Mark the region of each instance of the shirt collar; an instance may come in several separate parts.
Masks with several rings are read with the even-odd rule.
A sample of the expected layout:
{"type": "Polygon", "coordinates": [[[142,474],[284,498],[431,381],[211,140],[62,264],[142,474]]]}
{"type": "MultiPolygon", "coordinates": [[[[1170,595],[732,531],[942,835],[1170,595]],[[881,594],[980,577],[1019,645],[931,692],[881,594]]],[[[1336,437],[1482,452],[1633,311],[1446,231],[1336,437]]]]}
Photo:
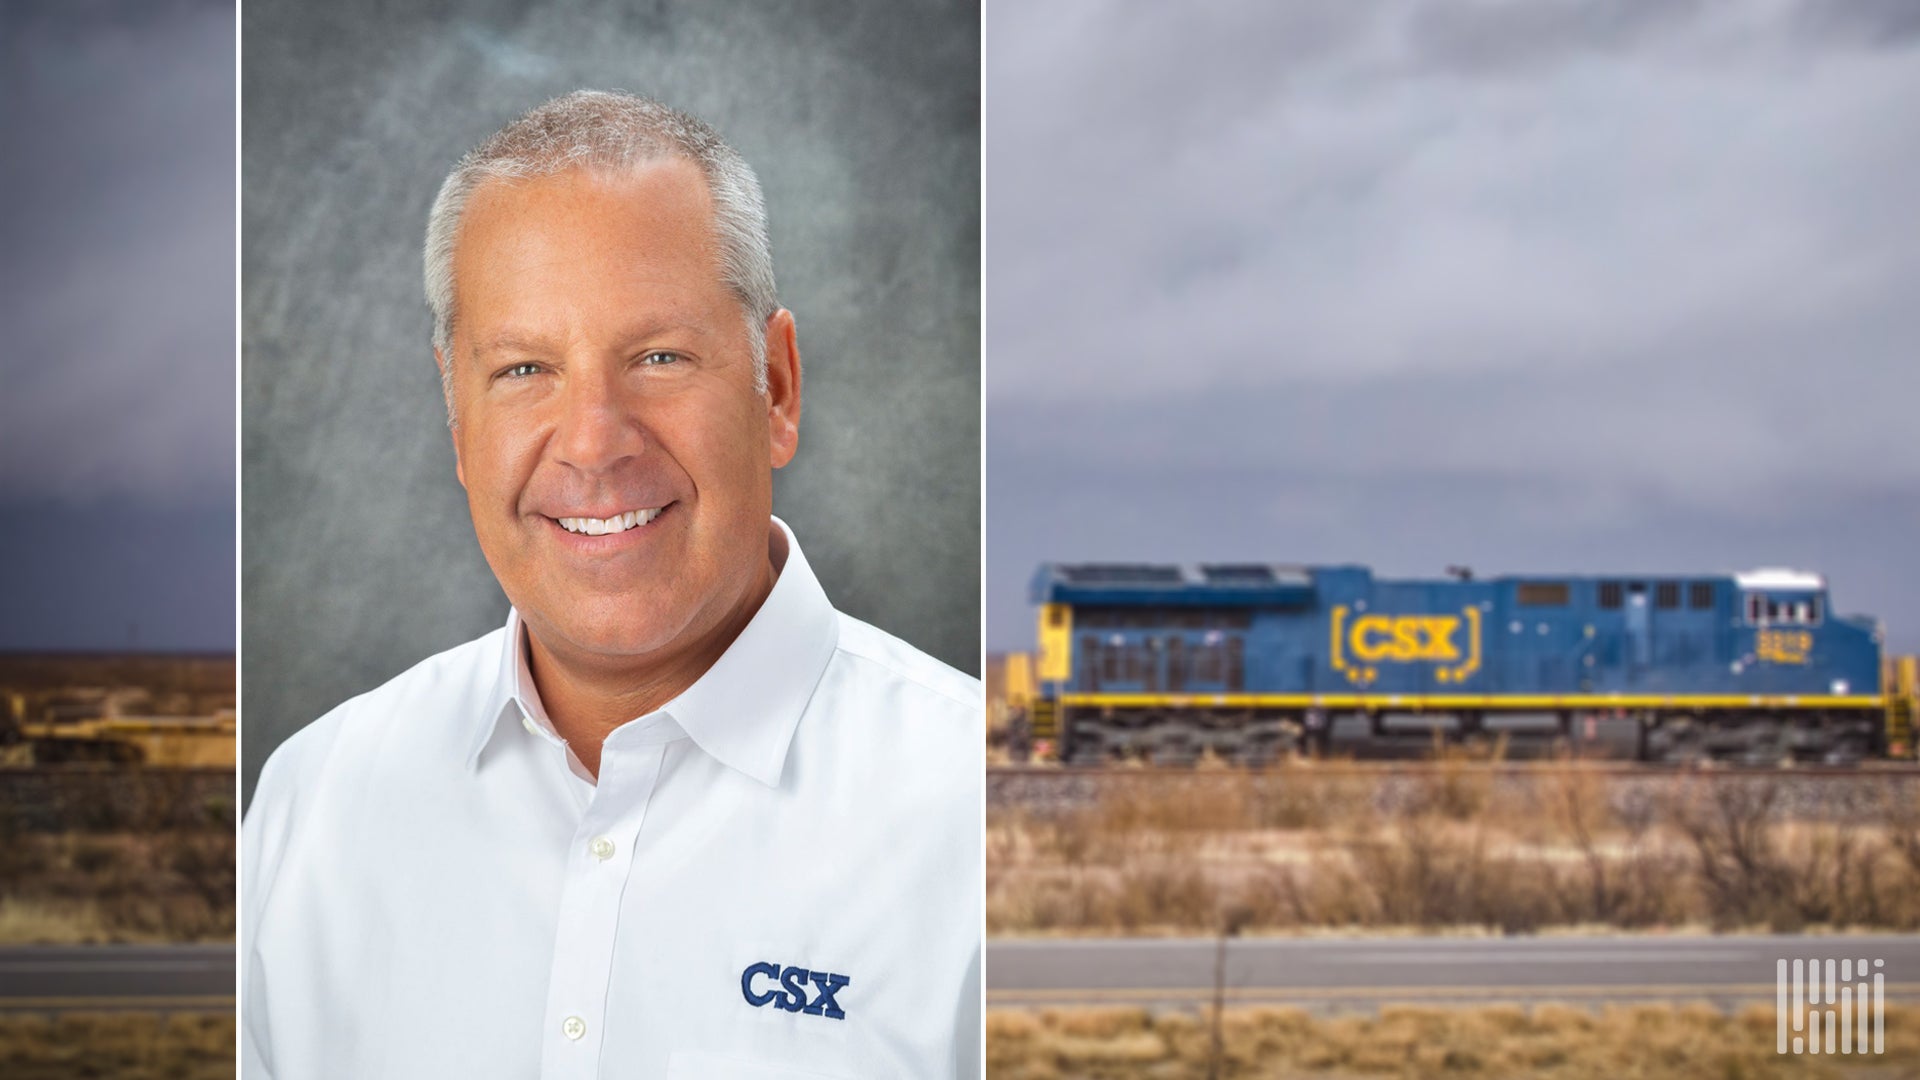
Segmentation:
{"type": "MultiPolygon", "coordinates": [[[[691,686],[658,710],[669,715],[706,754],[768,786],[777,787],[795,727],[837,646],[839,619],[812,571],[788,525],[775,516],[770,521],[785,539],[786,559],[766,600],[718,661],[691,686]]],[[[509,718],[530,720],[546,738],[553,736],[525,660],[524,625],[516,609],[510,612],[496,669],[495,686],[476,729],[467,759],[469,769],[476,767],[482,751],[509,718]]]]}

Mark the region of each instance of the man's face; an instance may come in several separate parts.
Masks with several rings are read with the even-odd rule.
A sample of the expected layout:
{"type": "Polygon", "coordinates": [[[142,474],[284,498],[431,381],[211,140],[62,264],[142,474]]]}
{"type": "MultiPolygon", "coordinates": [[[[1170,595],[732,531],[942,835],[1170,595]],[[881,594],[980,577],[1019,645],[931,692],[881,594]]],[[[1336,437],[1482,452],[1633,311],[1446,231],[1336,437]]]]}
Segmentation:
{"type": "Polygon", "coordinates": [[[771,474],[793,455],[798,408],[798,370],[790,317],[783,311],[768,323],[769,394],[755,389],[755,357],[741,305],[723,283],[705,180],[690,162],[671,160],[619,174],[578,169],[531,181],[489,182],[474,193],[464,214],[454,259],[456,320],[449,358],[458,468],[482,550],[506,593],[546,649],[581,660],[621,661],[673,655],[739,618],[741,605],[757,603],[767,577],[771,474]]]}

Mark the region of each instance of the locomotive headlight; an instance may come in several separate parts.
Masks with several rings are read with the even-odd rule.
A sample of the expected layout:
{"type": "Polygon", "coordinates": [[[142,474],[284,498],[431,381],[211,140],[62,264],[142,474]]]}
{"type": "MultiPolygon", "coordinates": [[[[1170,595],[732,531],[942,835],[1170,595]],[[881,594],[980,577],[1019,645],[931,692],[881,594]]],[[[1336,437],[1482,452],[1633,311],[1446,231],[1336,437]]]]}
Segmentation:
{"type": "Polygon", "coordinates": [[[1850,689],[1850,683],[1844,679],[1837,679],[1832,681],[1831,688],[1832,695],[1840,696],[1848,694],[1850,689]]]}

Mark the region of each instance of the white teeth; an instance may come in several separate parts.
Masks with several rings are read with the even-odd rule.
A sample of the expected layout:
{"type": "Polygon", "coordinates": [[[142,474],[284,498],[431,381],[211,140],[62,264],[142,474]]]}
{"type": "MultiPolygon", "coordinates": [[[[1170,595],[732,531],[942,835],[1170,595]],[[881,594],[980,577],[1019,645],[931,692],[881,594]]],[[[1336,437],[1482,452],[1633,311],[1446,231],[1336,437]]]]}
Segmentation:
{"type": "Polygon", "coordinates": [[[647,508],[627,512],[604,519],[573,517],[559,518],[559,523],[568,531],[580,534],[597,536],[623,532],[634,527],[647,524],[657,517],[663,508],[647,508]]]}

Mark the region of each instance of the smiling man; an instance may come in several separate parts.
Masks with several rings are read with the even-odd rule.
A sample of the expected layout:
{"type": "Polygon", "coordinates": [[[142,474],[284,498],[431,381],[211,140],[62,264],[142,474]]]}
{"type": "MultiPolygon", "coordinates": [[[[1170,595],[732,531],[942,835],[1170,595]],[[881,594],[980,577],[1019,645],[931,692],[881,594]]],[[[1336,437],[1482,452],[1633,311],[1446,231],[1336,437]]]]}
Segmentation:
{"type": "Polygon", "coordinates": [[[428,223],[425,278],[458,470],[482,551],[513,607],[503,629],[430,659],[302,729],[267,762],[243,830],[243,1075],[250,1077],[947,1077],[979,1074],[982,725],[979,683],[831,607],[788,527],[772,516],[772,473],[796,454],[802,381],[794,318],[776,303],[764,211],[752,170],[702,121],[629,95],[581,92],[546,103],[467,154],[444,183],[428,223]]]}

